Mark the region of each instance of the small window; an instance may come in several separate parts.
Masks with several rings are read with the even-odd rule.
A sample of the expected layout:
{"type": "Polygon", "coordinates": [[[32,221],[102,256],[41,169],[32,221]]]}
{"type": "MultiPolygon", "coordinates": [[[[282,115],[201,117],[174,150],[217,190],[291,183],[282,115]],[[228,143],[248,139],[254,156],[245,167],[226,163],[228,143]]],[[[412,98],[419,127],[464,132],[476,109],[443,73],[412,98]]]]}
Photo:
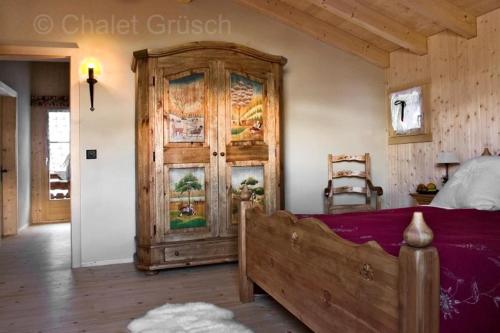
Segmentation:
{"type": "Polygon", "coordinates": [[[70,114],[68,110],[49,110],[48,115],[48,155],[49,177],[49,196],[50,200],[62,200],[70,198],[70,114]]]}
{"type": "Polygon", "coordinates": [[[388,128],[389,136],[389,144],[399,144],[423,142],[432,142],[431,123],[430,92],[430,84],[424,83],[419,85],[414,85],[388,91],[389,113],[389,124],[388,128]]]}

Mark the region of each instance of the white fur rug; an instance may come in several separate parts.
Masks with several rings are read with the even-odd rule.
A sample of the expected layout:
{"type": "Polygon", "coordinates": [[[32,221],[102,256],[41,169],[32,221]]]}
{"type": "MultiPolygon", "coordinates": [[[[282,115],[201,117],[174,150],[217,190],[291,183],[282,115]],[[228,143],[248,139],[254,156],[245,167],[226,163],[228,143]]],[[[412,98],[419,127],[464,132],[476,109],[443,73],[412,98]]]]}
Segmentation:
{"type": "Polygon", "coordinates": [[[144,317],[133,320],[128,326],[128,330],[132,333],[232,333],[252,333],[251,330],[233,320],[234,316],[232,312],[226,309],[220,308],[212,304],[204,303],[171,304],[167,304],[152,310],[148,311],[144,317]]]}

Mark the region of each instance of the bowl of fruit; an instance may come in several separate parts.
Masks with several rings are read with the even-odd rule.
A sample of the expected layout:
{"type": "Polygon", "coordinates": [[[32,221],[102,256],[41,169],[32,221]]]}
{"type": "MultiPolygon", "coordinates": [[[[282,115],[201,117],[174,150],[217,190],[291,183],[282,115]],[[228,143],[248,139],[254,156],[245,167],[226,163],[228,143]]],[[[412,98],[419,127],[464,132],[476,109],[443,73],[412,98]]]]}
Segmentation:
{"type": "Polygon", "coordinates": [[[431,182],[426,185],[424,184],[419,184],[417,187],[417,193],[422,194],[434,194],[438,192],[437,186],[435,184],[431,182]]]}

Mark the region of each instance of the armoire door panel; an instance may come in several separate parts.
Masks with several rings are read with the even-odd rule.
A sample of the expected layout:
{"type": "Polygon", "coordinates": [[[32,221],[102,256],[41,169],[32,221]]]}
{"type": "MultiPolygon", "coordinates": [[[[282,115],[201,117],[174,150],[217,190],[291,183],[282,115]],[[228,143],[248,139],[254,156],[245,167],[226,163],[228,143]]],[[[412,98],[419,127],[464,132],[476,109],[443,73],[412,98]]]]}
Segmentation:
{"type": "Polygon", "coordinates": [[[165,238],[170,241],[175,240],[185,240],[205,238],[213,236],[216,231],[213,226],[214,220],[212,214],[211,199],[210,179],[211,177],[209,164],[181,164],[183,165],[169,166],[165,167],[165,186],[166,191],[165,196],[166,205],[165,224],[164,228],[165,232],[165,238]]]}
{"type": "Polygon", "coordinates": [[[164,145],[168,147],[180,147],[193,148],[199,146],[209,147],[210,133],[208,132],[213,124],[210,123],[208,102],[209,96],[208,86],[209,78],[208,69],[204,69],[167,76],[164,81],[164,100],[165,106],[164,129],[164,145]]]}
{"type": "Polygon", "coordinates": [[[226,160],[227,162],[250,161],[267,161],[269,158],[269,149],[268,145],[242,145],[234,146],[230,145],[226,147],[226,156],[227,154],[226,160]]]}
{"type": "Polygon", "coordinates": [[[179,164],[188,163],[194,163],[198,162],[203,163],[210,163],[212,153],[209,147],[197,147],[188,149],[184,148],[164,148],[164,164],[172,164],[181,163],[179,164]]]}
{"type": "Polygon", "coordinates": [[[274,108],[269,102],[269,80],[273,76],[263,75],[257,71],[249,73],[233,68],[223,68],[224,86],[223,94],[225,95],[223,107],[219,106],[219,116],[225,120],[225,124],[219,128],[224,128],[225,137],[223,142],[225,151],[224,162],[219,164],[220,185],[225,187],[228,196],[219,199],[220,217],[220,234],[227,236],[237,234],[238,222],[239,194],[244,184],[252,191],[252,200],[264,210],[268,212],[275,210],[275,200],[271,200],[269,193],[273,193],[271,185],[276,176],[276,170],[269,167],[269,161],[275,150],[270,151],[269,139],[275,130],[274,118],[269,116],[269,110],[274,108]]]}
{"type": "Polygon", "coordinates": [[[229,166],[227,176],[227,181],[231,186],[231,218],[229,221],[228,225],[237,227],[239,220],[239,200],[242,188],[246,185],[248,189],[252,192],[252,196],[251,200],[264,211],[266,211],[266,188],[265,165],[253,162],[248,162],[246,163],[235,163],[229,166]]]}
{"type": "Polygon", "coordinates": [[[164,192],[165,202],[161,228],[164,234],[163,241],[173,241],[202,239],[216,236],[218,231],[214,226],[218,204],[216,195],[218,186],[217,171],[217,159],[212,154],[212,150],[217,150],[217,110],[213,108],[214,103],[213,72],[209,63],[205,62],[201,68],[171,74],[162,68],[163,82],[163,102],[164,110],[163,133],[164,192]]]}
{"type": "Polygon", "coordinates": [[[226,74],[226,119],[226,141],[228,145],[232,145],[265,144],[267,136],[266,129],[268,127],[267,120],[267,95],[265,83],[264,81],[250,75],[231,71],[227,71],[226,74]]]}
{"type": "MultiPolygon", "coordinates": [[[[234,235],[238,230],[239,219],[240,193],[245,184],[252,193],[251,200],[265,212],[269,214],[275,210],[274,206],[276,202],[273,197],[276,193],[272,181],[272,168],[268,162],[246,161],[248,162],[242,162],[228,163],[226,170],[226,177],[225,181],[229,188],[227,199],[227,205],[224,206],[226,218],[220,221],[220,234],[227,236],[234,235]]],[[[218,208],[222,210],[221,206],[218,208]]]]}

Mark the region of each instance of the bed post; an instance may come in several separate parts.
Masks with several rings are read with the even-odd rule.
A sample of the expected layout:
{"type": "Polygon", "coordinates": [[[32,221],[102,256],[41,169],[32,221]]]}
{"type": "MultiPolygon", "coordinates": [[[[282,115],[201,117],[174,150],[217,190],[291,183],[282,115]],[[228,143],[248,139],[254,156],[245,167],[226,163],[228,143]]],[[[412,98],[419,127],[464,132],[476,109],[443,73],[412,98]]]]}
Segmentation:
{"type": "Polygon", "coordinates": [[[254,283],[248,278],[247,274],[247,270],[246,263],[247,265],[246,250],[246,210],[253,207],[252,201],[245,200],[241,200],[240,209],[240,218],[238,238],[238,248],[239,270],[239,287],[240,301],[243,303],[254,302],[254,283]]]}
{"type": "Polygon", "coordinates": [[[399,255],[399,271],[400,319],[399,323],[400,327],[399,332],[406,333],[439,333],[439,295],[440,291],[439,272],[439,259],[437,251],[434,247],[430,246],[433,239],[433,232],[425,223],[422,212],[415,212],[411,223],[404,232],[404,237],[406,244],[401,247],[399,255]]]}

